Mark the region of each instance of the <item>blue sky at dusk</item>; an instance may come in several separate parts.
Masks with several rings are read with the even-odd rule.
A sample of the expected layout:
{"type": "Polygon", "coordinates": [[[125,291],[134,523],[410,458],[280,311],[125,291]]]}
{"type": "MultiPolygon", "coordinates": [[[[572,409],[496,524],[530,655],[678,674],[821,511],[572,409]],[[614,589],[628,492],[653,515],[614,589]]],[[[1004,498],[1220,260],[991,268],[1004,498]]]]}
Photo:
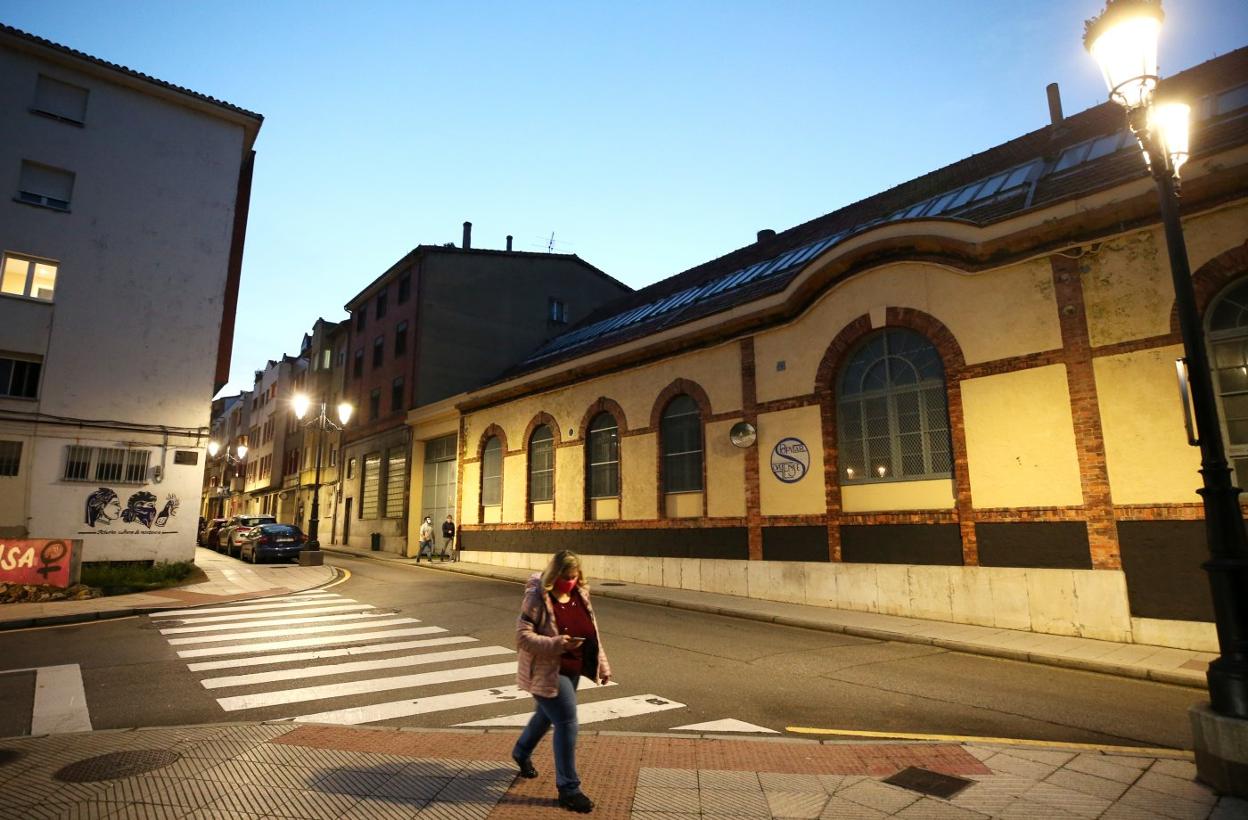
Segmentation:
{"type": "MultiPolygon", "coordinates": [[[[511,233],[517,250],[545,250],[547,238],[632,286],[641,287],[749,243],[761,227],[782,230],[1047,124],[1045,84],[1059,81],[1067,115],[1106,98],[1100,74],[1081,44],[1083,20],[1100,12],[1104,0],[1046,0],[1042,2],[638,2],[634,3],[370,2],[109,2],[2,0],[1,22],[263,114],[238,316],[231,388],[249,387],[253,369],[284,352],[292,352],[317,317],[343,318],[343,304],[415,245],[459,241],[463,220],[474,222],[474,246],[500,248],[511,233]]],[[[1248,44],[1248,4],[1240,0],[1167,0],[1160,59],[1163,76],[1248,44]]]]}

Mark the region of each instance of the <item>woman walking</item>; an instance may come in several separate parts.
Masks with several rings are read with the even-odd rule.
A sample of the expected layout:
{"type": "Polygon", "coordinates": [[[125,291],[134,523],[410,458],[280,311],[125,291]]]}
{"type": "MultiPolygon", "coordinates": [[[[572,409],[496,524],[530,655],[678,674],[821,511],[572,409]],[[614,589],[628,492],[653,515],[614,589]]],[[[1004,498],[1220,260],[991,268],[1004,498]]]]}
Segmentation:
{"type": "Polygon", "coordinates": [[[512,756],[526,779],[539,776],[531,761],[532,752],[550,727],[554,727],[553,747],[560,807],[587,814],[595,804],[583,793],[575,762],[575,750],[578,731],[576,689],[582,675],[604,686],[610,679],[610,668],[601,642],[578,556],[569,550],[556,553],[543,573],[535,573],[528,581],[517,626],[518,688],[535,696],[535,710],[513,749],[512,756]]]}

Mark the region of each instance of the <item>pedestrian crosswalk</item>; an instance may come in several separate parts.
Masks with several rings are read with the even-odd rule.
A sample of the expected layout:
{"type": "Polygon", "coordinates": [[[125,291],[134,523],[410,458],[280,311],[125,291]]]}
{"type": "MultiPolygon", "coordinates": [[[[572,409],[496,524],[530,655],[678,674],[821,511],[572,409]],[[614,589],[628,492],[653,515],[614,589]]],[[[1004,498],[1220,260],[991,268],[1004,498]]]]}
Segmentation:
{"type": "MultiPolygon", "coordinates": [[[[244,718],[351,725],[427,717],[443,725],[474,727],[523,726],[533,710],[531,697],[512,684],[517,669],[514,648],[486,645],[474,637],[453,634],[446,628],[324,590],[223,606],[199,607],[151,614],[155,627],[224,712],[244,718]]],[[[578,707],[580,723],[598,723],[686,708],[682,703],[650,693],[609,696],[619,688],[615,682],[601,687],[582,679],[578,707]]]]}

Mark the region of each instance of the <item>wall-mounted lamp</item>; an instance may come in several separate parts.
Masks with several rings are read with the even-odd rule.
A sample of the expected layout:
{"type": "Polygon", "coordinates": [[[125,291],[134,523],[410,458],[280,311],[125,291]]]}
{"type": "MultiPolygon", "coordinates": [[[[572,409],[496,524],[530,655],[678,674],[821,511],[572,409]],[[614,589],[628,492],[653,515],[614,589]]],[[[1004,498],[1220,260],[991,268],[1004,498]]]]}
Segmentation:
{"type": "Polygon", "coordinates": [[[730,430],[730,441],[733,446],[739,448],[747,448],[751,446],[756,442],[757,436],[756,428],[748,422],[742,421],[735,424],[730,430]]]}

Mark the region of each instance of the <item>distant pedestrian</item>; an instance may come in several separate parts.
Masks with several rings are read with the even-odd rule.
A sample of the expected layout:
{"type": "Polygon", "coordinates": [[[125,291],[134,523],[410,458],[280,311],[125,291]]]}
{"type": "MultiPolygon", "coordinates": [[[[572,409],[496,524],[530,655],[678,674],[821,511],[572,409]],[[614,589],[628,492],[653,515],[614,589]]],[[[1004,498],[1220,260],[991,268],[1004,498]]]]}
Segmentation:
{"type": "Polygon", "coordinates": [[[442,525],[442,529],[443,543],[441,555],[442,559],[446,560],[449,551],[452,561],[456,561],[455,552],[455,538],[456,528],[452,516],[448,514],[442,525]]]}
{"type": "Polygon", "coordinates": [[[536,747],[552,724],[554,728],[553,746],[559,806],[584,814],[593,810],[594,802],[583,793],[574,758],[578,731],[576,689],[582,675],[604,686],[610,681],[611,673],[577,555],[569,550],[556,553],[543,573],[532,574],[527,585],[517,626],[518,688],[533,695],[536,709],[514,746],[512,756],[524,778],[539,776],[530,759],[536,747]]]}
{"type": "Polygon", "coordinates": [[[419,547],[417,557],[417,562],[419,562],[421,557],[427,553],[431,562],[433,555],[433,530],[430,516],[426,516],[419,530],[419,547]]]}

